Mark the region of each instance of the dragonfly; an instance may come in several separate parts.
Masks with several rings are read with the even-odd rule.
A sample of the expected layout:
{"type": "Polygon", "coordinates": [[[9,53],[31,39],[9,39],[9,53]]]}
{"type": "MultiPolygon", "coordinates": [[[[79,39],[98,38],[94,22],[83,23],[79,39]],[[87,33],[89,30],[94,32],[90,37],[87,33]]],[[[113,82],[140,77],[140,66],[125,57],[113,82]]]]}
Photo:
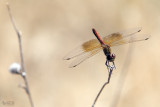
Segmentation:
{"type": "Polygon", "coordinates": [[[69,66],[70,68],[75,67],[80,64],[87,59],[93,56],[103,50],[104,53],[106,57],[106,63],[105,63],[108,68],[110,62],[112,62],[114,66],[114,61],[116,56],[115,54],[111,52],[111,47],[117,46],[121,45],[135,42],[148,40],[150,36],[151,35],[145,34],[139,34],[139,32],[143,29],[139,28],[136,28],[123,31],[110,34],[101,38],[97,31],[93,28],[92,31],[96,38],[97,39],[92,39],[83,43],[83,44],[77,47],[71,51],[62,59],[67,60],[75,59],[69,66]]]}

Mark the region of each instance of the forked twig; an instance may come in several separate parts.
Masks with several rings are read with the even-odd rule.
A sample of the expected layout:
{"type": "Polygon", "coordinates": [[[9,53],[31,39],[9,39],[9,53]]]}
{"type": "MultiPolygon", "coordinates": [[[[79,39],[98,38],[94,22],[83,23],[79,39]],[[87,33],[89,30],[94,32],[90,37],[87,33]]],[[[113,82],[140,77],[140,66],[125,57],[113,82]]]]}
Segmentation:
{"type": "Polygon", "coordinates": [[[22,70],[21,68],[21,75],[24,80],[25,84],[25,88],[24,88],[29,98],[29,99],[31,106],[32,107],[34,107],[33,101],[31,95],[29,88],[28,82],[26,76],[25,68],[24,65],[24,61],[22,47],[21,34],[18,29],[15,23],[13,16],[12,16],[10,8],[8,2],[6,5],[8,10],[9,16],[14,29],[18,37],[19,47],[20,52],[21,66],[22,70]]]}
{"type": "Polygon", "coordinates": [[[110,66],[107,66],[108,70],[109,68],[109,73],[107,82],[104,83],[96,97],[92,106],[93,107],[94,107],[94,106],[96,103],[100,95],[107,84],[109,84],[112,73],[112,72],[115,67],[113,66],[114,67],[110,66]]]}

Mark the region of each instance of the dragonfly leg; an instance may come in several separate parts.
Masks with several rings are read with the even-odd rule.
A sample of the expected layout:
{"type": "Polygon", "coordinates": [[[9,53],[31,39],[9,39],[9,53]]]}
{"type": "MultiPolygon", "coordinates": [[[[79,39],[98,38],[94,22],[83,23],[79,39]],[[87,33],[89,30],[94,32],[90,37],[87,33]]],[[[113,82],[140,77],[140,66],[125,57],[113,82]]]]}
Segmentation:
{"type": "Polygon", "coordinates": [[[108,60],[106,58],[106,62],[105,64],[107,67],[109,73],[110,71],[110,65],[108,60]]]}
{"type": "Polygon", "coordinates": [[[107,59],[105,64],[108,68],[109,64],[109,61],[107,59]]]}
{"type": "Polygon", "coordinates": [[[113,61],[111,66],[108,60],[107,59],[105,64],[107,67],[109,72],[112,68],[112,70],[115,69],[116,69],[114,61],[113,61]]]}
{"type": "Polygon", "coordinates": [[[113,60],[113,65],[116,70],[116,67],[114,62],[113,60]]]}

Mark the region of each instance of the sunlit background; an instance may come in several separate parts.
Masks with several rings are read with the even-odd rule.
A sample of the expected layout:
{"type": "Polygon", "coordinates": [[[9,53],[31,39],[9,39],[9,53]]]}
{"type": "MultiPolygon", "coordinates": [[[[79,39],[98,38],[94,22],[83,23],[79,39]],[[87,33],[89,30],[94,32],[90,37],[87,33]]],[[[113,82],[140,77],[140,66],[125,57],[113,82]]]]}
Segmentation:
{"type": "Polygon", "coordinates": [[[159,51],[160,43],[160,0],[26,0],[1,0],[0,3],[0,107],[31,107],[27,96],[24,90],[18,87],[19,84],[23,85],[24,81],[20,76],[11,74],[8,70],[9,66],[14,62],[20,62],[20,58],[17,35],[16,34],[11,23],[6,6],[6,2],[10,3],[11,10],[16,22],[16,24],[22,33],[23,51],[26,71],[29,84],[35,107],[91,107],[92,104],[101,87],[108,78],[108,72],[105,64],[105,57],[102,51],[84,62],[75,68],[67,68],[72,61],[66,61],[62,59],[68,52],[87,40],[95,38],[91,30],[93,27],[98,31],[100,35],[105,36],[111,33],[138,27],[142,27],[142,33],[151,35],[151,38],[147,41],[135,43],[131,45],[125,45],[112,48],[112,52],[116,54],[116,61],[115,59],[116,68],[113,73],[110,84],[106,86],[94,107],[159,107],[160,105],[159,101],[160,97],[160,49],[159,51]],[[13,102],[13,104],[3,104],[3,102],[13,102]]]}

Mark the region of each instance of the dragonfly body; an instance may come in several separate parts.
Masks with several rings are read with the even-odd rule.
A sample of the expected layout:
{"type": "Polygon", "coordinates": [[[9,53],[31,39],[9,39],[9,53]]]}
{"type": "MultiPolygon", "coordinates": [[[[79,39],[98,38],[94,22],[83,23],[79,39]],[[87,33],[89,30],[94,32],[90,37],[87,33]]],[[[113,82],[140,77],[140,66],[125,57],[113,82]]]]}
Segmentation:
{"type": "MultiPolygon", "coordinates": [[[[114,62],[115,58],[115,54],[111,54],[111,50],[110,46],[109,46],[103,42],[103,41],[96,30],[93,28],[92,30],[94,34],[100,43],[102,48],[103,48],[103,51],[106,56],[106,63],[107,67],[109,63],[110,62],[114,62]]],[[[115,63],[113,63],[113,64],[114,64],[115,63]]]]}

